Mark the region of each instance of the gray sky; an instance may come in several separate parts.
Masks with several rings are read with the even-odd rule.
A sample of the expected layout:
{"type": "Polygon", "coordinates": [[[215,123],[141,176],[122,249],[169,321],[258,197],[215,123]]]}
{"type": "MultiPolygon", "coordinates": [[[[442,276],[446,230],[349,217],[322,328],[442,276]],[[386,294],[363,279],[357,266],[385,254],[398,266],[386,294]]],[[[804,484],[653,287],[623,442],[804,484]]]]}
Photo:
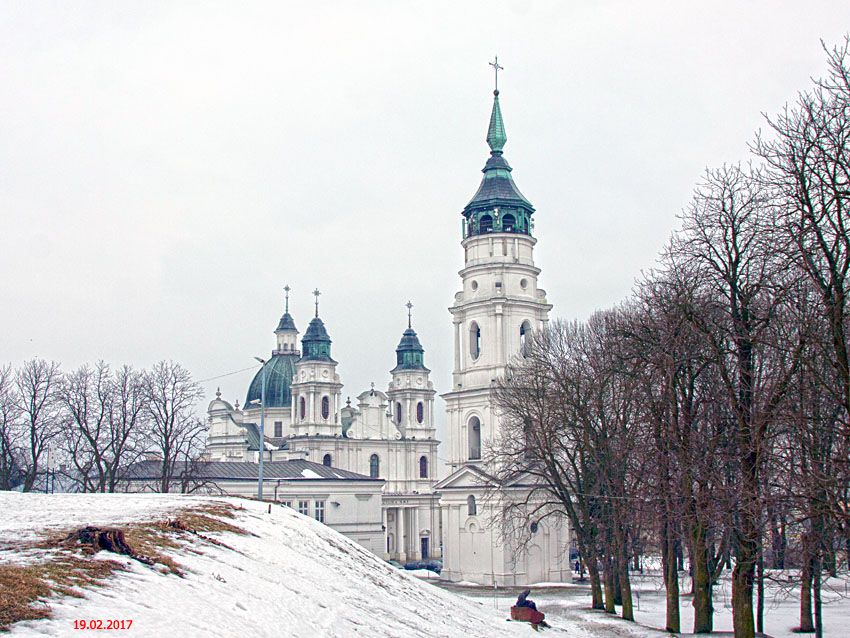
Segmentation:
{"type": "MultiPolygon", "coordinates": [[[[760,112],[775,112],[826,68],[819,38],[834,45],[849,26],[847,2],[749,2],[539,2],[49,3],[0,1],[0,361],[15,364],[34,356],[58,360],[67,368],[99,359],[145,367],[162,358],[178,360],[203,379],[252,365],[252,356],[269,354],[287,282],[293,287],[292,310],[302,334],[312,313],[312,288],[322,289],[321,306],[347,395],[388,381],[409,298],[415,303],[414,318],[438,391],[449,388],[452,358],[451,305],[462,263],[459,214],[480,182],[493,79],[488,61],[499,54],[501,99],[508,137],[505,152],[517,184],[536,207],[537,260],[555,317],[580,318],[625,298],[640,271],[651,266],[705,167],[747,159],[747,143],[762,122],[760,112]]],[[[210,395],[219,384],[226,399],[243,401],[251,371],[204,384],[210,395]]]]}

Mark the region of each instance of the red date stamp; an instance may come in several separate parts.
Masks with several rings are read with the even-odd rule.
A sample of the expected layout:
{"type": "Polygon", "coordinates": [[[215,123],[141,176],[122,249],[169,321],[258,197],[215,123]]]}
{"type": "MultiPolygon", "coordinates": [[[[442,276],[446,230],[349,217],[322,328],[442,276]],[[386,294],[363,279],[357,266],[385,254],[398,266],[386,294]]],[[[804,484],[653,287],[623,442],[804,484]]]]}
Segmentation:
{"type": "Polygon", "coordinates": [[[74,621],[74,629],[79,630],[129,630],[133,624],[133,619],[78,619],[74,621]]]}

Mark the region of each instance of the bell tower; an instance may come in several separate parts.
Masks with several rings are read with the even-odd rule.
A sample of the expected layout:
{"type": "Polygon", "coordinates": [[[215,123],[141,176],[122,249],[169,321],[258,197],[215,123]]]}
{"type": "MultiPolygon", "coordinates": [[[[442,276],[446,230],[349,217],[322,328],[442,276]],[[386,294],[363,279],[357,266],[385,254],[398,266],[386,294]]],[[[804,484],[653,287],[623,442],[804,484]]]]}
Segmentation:
{"type": "Polygon", "coordinates": [[[507,140],[497,88],[494,92],[493,102],[486,140],[490,149],[490,155],[482,171],[484,175],[477,192],[462,211],[464,266],[460,273],[462,286],[449,310],[454,323],[454,362],[452,391],[442,395],[447,405],[448,459],[453,471],[468,463],[480,465],[485,446],[498,430],[497,418],[490,406],[490,389],[493,382],[505,372],[505,367],[512,357],[520,355],[525,340],[534,332],[544,328],[551,308],[538,284],[539,269],[534,265],[533,250],[536,242],[532,217],[535,209],[513,182],[511,167],[502,153],[507,140]]]}
{"type": "Polygon", "coordinates": [[[342,384],[336,370],[337,362],[331,358],[331,340],[318,311],[318,298],[321,293],[315,289],[315,315],[308,327],[302,340],[302,355],[295,365],[295,376],[291,385],[292,399],[292,411],[291,416],[292,430],[295,435],[309,435],[332,436],[341,434],[342,430],[340,417],[342,384]]]}
{"type": "Polygon", "coordinates": [[[392,421],[403,437],[423,439],[436,437],[433,416],[433,404],[435,392],[429,378],[430,370],[424,366],[424,351],[417,334],[412,328],[411,310],[413,305],[408,301],[408,325],[396,350],[397,365],[391,371],[392,378],[387,394],[390,401],[390,412],[392,421]]]}

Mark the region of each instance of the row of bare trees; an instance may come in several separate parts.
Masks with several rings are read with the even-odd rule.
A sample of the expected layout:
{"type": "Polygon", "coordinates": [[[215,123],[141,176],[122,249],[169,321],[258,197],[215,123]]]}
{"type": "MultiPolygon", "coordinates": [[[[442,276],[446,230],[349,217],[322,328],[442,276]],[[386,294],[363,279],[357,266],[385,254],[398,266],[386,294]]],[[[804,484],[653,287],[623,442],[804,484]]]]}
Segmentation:
{"type": "Polygon", "coordinates": [[[203,395],[201,387],[180,364],[163,360],[146,370],[136,370],[126,365],[114,370],[102,361],[63,373],[58,363],[33,358],[15,369],[8,365],[0,368],[0,489],[46,490],[52,476],[69,489],[86,492],[115,492],[126,478],[126,469],[144,458],[155,458],[159,465],[157,491],[168,492],[181,487],[186,469],[203,449],[204,422],[195,415],[194,408],[203,395]]]}
{"type": "Polygon", "coordinates": [[[850,265],[850,40],[828,52],[828,75],[775,118],[753,143],[754,164],[708,171],[656,268],[641,279],[632,297],[615,309],[597,313],[584,323],[555,323],[534,339],[493,391],[506,424],[488,454],[504,480],[525,471],[541,486],[520,506],[507,507],[506,518],[539,519],[556,513],[568,517],[589,574],[593,606],[633,619],[628,562],[649,548],[660,554],[667,595],[667,630],[680,631],[678,570],[686,553],[691,574],[696,633],[710,633],[713,627],[712,591],[723,571],[731,568],[734,635],[748,638],[763,630],[765,569],[798,568],[801,597],[800,630],[822,634],[821,581],[825,572],[834,574],[850,551],[850,369],[848,288],[850,265]]]}

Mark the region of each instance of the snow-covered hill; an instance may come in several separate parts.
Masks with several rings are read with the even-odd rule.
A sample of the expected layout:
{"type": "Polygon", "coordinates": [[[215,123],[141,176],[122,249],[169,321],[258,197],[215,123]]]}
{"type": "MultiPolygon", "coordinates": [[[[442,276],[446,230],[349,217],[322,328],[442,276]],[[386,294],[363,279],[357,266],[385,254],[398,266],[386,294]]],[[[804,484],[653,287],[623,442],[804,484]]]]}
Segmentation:
{"type": "Polygon", "coordinates": [[[233,523],[251,534],[220,533],[214,536],[229,547],[184,539],[180,547],[169,552],[185,571],[184,577],[164,573],[129,558],[101,551],[98,555],[123,562],[128,570],[111,575],[105,586],[87,589],[83,598],[64,596],[50,599],[51,618],[19,622],[12,627],[11,636],[76,636],[91,633],[73,628],[75,619],[132,619],[131,629],[95,632],[139,636],[286,636],[290,637],[345,636],[391,637],[410,636],[480,637],[529,636],[530,626],[506,622],[502,613],[433,586],[391,566],[320,523],[281,506],[272,507],[240,499],[154,495],[49,495],[0,492],[0,566],[32,560],[32,550],[22,552],[22,546],[48,532],[67,530],[86,525],[118,525],[162,519],[188,507],[201,508],[223,503],[237,506],[233,523]]]}

